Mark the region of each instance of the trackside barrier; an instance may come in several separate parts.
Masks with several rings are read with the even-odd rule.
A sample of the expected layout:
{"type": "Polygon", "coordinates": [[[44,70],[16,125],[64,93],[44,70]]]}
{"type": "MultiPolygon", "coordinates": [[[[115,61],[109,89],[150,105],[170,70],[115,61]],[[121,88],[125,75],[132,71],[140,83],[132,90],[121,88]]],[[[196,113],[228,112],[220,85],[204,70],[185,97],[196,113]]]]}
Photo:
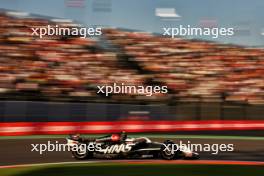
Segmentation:
{"type": "Polygon", "coordinates": [[[208,121],[126,121],[104,122],[31,122],[20,122],[4,123],[0,123],[0,136],[17,135],[25,135],[48,134],[61,134],[80,133],[84,134],[107,133],[119,132],[123,130],[129,132],[164,132],[187,131],[199,131],[236,130],[264,130],[264,120],[240,121],[220,121],[210,120],[208,121]]]}
{"type": "Polygon", "coordinates": [[[167,121],[188,121],[197,120],[201,121],[212,120],[264,120],[264,104],[258,105],[233,103],[229,102],[180,102],[171,105],[161,104],[149,104],[145,105],[127,104],[96,103],[80,102],[81,103],[73,102],[53,102],[31,101],[0,101],[0,123],[23,122],[100,122],[111,121],[134,120],[167,121]],[[133,114],[130,112],[141,112],[143,111],[148,113],[146,114],[133,114]]]}

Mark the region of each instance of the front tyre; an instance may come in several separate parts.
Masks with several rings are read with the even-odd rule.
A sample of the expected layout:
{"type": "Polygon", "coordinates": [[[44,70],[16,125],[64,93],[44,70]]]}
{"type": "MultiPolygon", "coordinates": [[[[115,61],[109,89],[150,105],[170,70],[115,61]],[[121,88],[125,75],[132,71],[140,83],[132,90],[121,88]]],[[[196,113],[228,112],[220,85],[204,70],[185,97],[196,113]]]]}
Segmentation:
{"type": "Polygon", "coordinates": [[[192,156],[190,159],[192,160],[196,160],[200,159],[200,155],[198,153],[194,153],[193,151],[192,156]]]}

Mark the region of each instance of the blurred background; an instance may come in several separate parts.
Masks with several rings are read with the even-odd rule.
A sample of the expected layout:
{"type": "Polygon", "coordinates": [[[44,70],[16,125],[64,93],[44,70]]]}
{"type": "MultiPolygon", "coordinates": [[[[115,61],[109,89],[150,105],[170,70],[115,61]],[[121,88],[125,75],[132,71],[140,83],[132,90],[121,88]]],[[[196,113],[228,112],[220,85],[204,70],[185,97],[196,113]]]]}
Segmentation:
{"type": "MultiPolygon", "coordinates": [[[[203,159],[263,161],[264,103],[264,0],[243,1],[239,0],[164,0],[55,0],[0,0],[0,124],[1,156],[0,165],[71,161],[70,155],[63,153],[54,153],[40,157],[38,154],[30,152],[30,143],[44,143],[49,139],[64,141],[63,136],[54,136],[54,134],[87,133],[91,137],[99,137],[90,134],[119,132],[123,130],[160,141],[170,138],[175,139],[191,139],[195,143],[235,143],[235,152],[223,153],[213,157],[208,153],[202,153],[203,159]],[[42,38],[31,35],[31,28],[45,27],[49,25],[56,25],[66,27],[102,27],[102,35],[97,37],[80,38],[80,36],[46,36],[42,38]],[[171,38],[163,36],[163,28],[178,27],[179,25],[195,27],[222,28],[234,28],[234,36],[224,36],[214,39],[209,36],[191,36],[171,38]],[[140,86],[168,86],[168,94],[154,94],[150,96],[135,94],[113,94],[106,96],[98,91],[97,85],[113,85],[113,83],[140,86]]],[[[223,172],[231,169],[222,169],[223,172]]],[[[214,167],[211,171],[216,172],[214,167]]]]}
{"type": "Polygon", "coordinates": [[[259,120],[264,118],[264,76],[263,23],[261,10],[264,6],[262,0],[244,1],[234,0],[230,6],[230,1],[191,0],[163,1],[133,1],[99,0],[95,1],[75,0],[42,1],[38,0],[17,0],[9,1],[1,0],[0,5],[1,9],[0,14],[0,64],[0,122],[78,121],[148,120],[259,120]],[[103,36],[83,39],[77,36],[52,36],[41,38],[31,36],[31,27],[44,27],[48,25],[71,26],[103,27],[103,36]],[[223,36],[216,39],[209,37],[193,36],[181,37],[173,39],[162,36],[163,27],[176,27],[181,24],[196,27],[233,27],[235,32],[233,36],[223,36]],[[134,94],[113,94],[107,97],[103,94],[97,94],[97,85],[111,85],[114,83],[132,85],[153,85],[168,86],[169,92],[165,94],[155,94],[150,97],[134,94]]]}

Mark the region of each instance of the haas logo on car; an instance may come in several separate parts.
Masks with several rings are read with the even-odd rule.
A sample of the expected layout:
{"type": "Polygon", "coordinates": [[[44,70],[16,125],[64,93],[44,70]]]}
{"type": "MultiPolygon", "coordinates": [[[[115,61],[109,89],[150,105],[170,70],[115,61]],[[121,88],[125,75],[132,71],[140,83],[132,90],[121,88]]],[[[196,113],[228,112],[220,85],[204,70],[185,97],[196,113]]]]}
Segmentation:
{"type": "Polygon", "coordinates": [[[117,144],[109,146],[107,148],[102,151],[106,154],[107,153],[112,153],[110,154],[114,153],[127,152],[131,150],[133,144],[117,144]]]}

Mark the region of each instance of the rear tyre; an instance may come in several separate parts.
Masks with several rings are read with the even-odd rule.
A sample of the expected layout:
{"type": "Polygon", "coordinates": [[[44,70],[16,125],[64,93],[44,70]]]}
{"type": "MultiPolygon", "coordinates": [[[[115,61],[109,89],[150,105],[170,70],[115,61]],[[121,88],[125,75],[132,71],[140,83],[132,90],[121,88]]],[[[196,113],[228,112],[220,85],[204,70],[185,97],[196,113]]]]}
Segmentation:
{"type": "Polygon", "coordinates": [[[162,146],[161,149],[160,154],[162,159],[169,160],[171,160],[175,158],[176,157],[176,153],[177,152],[173,151],[173,146],[175,144],[171,141],[165,141],[162,146]]]}
{"type": "Polygon", "coordinates": [[[92,158],[93,153],[88,151],[84,148],[83,149],[80,145],[76,151],[72,151],[72,155],[75,159],[80,160],[89,159],[87,158],[92,158]]]}

